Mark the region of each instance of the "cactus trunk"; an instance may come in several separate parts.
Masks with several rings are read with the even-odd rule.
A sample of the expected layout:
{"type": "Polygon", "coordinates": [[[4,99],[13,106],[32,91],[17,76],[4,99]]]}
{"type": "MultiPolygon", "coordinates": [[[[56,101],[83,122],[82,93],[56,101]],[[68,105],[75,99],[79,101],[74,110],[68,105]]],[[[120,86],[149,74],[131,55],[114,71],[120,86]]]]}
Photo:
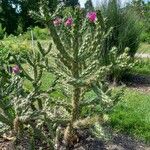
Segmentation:
{"type": "Polygon", "coordinates": [[[81,92],[80,88],[78,88],[74,87],[72,99],[72,114],[71,123],[72,125],[74,121],[78,120],[78,114],[79,114],[78,110],[79,106],[78,106],[80,99],[80,90],[81,92]]]}

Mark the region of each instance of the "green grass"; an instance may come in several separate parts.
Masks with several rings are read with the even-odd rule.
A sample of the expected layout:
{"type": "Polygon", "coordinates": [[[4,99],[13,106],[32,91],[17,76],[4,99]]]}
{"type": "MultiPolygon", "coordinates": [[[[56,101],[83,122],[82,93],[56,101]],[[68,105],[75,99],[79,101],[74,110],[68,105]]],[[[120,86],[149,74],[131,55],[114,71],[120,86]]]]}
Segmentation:
{"type": "MultiPolygon", "coordinates": [[[[42,83],[41,88],[43,90],[47,90],[50,86],[52,82],[54,79],[53,75],[50,73],[44,72],[42,79],[42,83]]],[[[25,80],[24,83],[25,88],[29,90],[33,90],[31,89],[33,88],[31,82],[27,80],[25,80]]]]}
{"type": "Polygon", "coordinates": [[[141,58],[137,60],[139,61],[138,62],[131,71],[131,73],[135,74],[144,75],[150,76],[150,58],[141,58]]]}
{"type": "Polygon", "coordinates": [[[123,100],[116,106],[114,110],[110,116],[111,120],[111,124],[113,128],[117,131],[126,133],[142,140],[144,140],[149,143],[150,141],[150,94],[145,95],[147,94],[142,93],[129,89],[128,88],[125,92],[125,94],[123,100]]]}
{"type": "Polygon", "coordinates": [[[146,43],[141,43],[138,50],[139,53],[150,53],[150,44],[146,43]]]}

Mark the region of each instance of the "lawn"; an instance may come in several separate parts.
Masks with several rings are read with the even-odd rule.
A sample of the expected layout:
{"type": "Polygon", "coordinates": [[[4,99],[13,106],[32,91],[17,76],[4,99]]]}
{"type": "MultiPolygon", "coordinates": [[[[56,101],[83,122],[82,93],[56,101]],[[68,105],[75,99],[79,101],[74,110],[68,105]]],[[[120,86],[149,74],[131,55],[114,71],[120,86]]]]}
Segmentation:
{"type": "Polygon", "coordinates": [[[131,73],[135,74],[142,75],[150,76],[150,58],[138,58],[137,61],[138,61],[133,68],[132,67],[131,73]]]}
{"type": "Polygon", "coordinates": [[[111,124],[114,129],[119,132],[123,132],[130,135],[134,136],[139,139],[144,140],[149,143],[150,141],[150,94],[147,94],[135,91],[136,90],[127,89],[125,92],[125,94],[122,101],[116,106],[113,112],[110,116],[111,116],[111,124]]]}

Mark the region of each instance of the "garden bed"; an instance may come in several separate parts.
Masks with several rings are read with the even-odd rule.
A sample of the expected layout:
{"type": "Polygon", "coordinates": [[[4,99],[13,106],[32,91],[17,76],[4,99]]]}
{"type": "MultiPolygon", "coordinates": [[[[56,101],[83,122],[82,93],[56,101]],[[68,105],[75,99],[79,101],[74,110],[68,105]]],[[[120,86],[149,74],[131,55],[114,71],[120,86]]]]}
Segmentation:
{"type": "MultiPolygon", "coordinates": [[[[106,140],[102,139],[101,140],[92,136],[87,129],[82,131],[79,131],[80,137],[79,142],[74,145],[74,147],[71,147],[68,149],[73,150],[149,150],[150,148],[149,146],[142,142],[127,135],[112,133],[111,138],[106,140]]],[[[11,141],[4,141],[0,140],[0,149],[3,150],[16,150],[15,148],[15,144],[11,141]]],[[[30,150],[31,148],[30,144],[29,143],[29,138],[25,137],[24,138],[17,146],[17,150],[30,150]]],[[[46,145],[45,144],[45,148],[43,149],[43,146],[42,144],[37,141],[35,149],[40,149],[42,150],[47,149],[47,150],[51,150],[50,147],[46,147],[46,145]]],[[[66,150],[65,146],[61,145],[59,149],[60,150],[66,150]]]]}

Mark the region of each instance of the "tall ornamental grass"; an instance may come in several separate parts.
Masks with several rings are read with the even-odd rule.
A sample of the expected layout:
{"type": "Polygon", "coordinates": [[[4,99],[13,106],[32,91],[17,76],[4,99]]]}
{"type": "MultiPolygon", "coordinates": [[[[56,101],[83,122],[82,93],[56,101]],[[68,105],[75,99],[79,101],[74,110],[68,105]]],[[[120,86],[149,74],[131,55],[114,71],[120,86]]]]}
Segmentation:
{"type": "Polygon", "coordinates": [[[129,54],[133,57],[137,51],[140,41],[140,32],[141,30],[139,24],[137,15],[131,10],[129,5],[123,7],[120,2],[122,2],[119,0],[108,0],[106,3],[106,1],[102,3],[98,9],[100,9],[101,10],[103,15],[106,19],[105,18],[106,26],[106,30],[109,30],[111,26],[112,28],[113,26],[112,34],[105,40],[104,44],[105,46],[104,51],[107,56],[109,50],[114,46],[116,46],[118,49],[118,55],[122,53],[123,53],[125,48],[128,47],[130,48],[129,54]]]}

